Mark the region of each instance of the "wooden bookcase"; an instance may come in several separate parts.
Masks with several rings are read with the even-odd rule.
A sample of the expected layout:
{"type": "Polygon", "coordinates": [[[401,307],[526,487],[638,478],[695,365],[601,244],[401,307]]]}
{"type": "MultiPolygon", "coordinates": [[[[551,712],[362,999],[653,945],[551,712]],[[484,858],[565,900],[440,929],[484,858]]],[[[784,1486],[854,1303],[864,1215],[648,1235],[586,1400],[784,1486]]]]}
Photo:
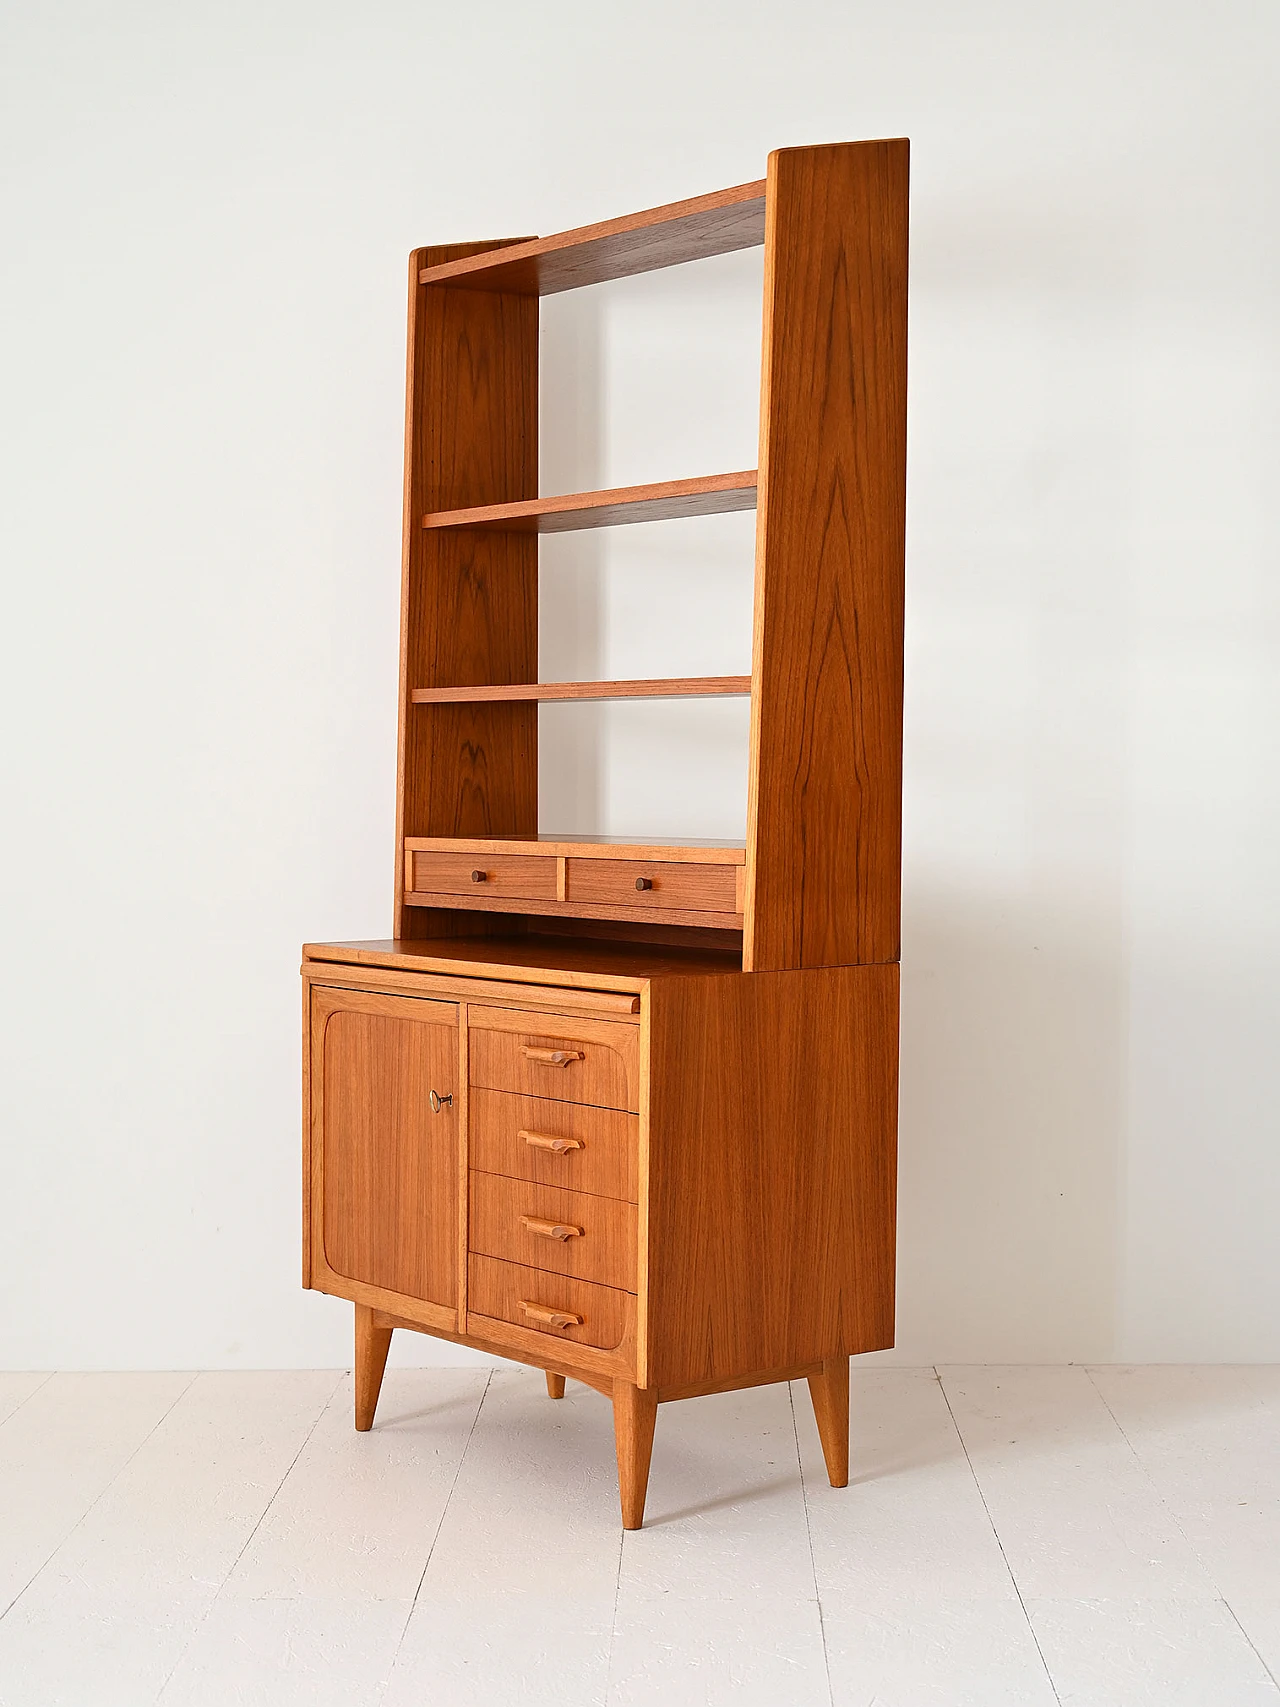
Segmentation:
{"type": "Polygon", "coordinates": [[[761,181],[549,238],[425,247],[410,262],[394,937],[304,948],[306,1072],[304,1282],[356,1304],[356,1427],[370,1427],[392,1330],[420,1330],[544,1368],[553,1398],[571,1375],[613,1399],[624,1526],[641,1523],[657,1403],[754,1384],[808,1377],[832,1483],[847,1481],[848,1357],[893,1340],[901,785],[908,143],[894,140],[778,150],[761,181]],[[571,496],[537,494],[538,297],[764,243],[763,366],[758,469],[571,496]],[[751,509],[758,513],[751,676],[547,684],[538,681],[538,535],[751,509]],[[748,834],[739,845],[555,837],[538,827],[538,702],[549,700],[750,695],[748,834]]]}

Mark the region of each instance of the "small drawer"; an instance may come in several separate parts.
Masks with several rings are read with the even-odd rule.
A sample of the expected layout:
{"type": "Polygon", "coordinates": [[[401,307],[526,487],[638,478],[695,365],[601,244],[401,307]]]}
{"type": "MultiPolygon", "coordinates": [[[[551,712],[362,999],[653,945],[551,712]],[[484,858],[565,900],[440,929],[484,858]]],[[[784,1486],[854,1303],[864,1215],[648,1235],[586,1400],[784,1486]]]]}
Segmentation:
{"type": "MultiPolygon", "coordinates": [[[[629,1293],[473,1254],[468,1263],[468,1318],[487,1317],[548,1335],[549,1339],[572,1341],[606,1351],[615,1350],[634,1335],[635,1298],[629,1293]]],[[[472,1333],[481,1325],[471,1322],[472,1333]]]]}
{"type": "Polygon", "coordinates": [[[605,904],[733,914],[737,912],[737,866],[671,861],[636,862],[623,860],[572,858],[566,860],[566,895],[569,902],[605,904]]]}
{"type": "Polygon", "coordinates": [[[495,895],[514,899],[555,900],[557,893],[555,858],[504,854],[411,851],[408,856],[411,892],[473,894],[477,896],[495,895]]]}
{"type": "Polygon", "coordinates": [[[469,1140],[471,1164],[479,1171],[636,1202],[638,1197],[639,1116],[614,1110],[492,1090],[474,1089],[470,1097],[469,1140]]]}
{"type": "Polygon", "coordinates": [[[613,1199],[472,1171],[470,1175],[469,1251],[634,1292],[637,1284],[637,1206],[613,1199]]]}
{"type": "Polygon", "coordinates": [[[469,1032],[470,1085],[635,1112],[639,1108],[638,1028],[610,1021],[573,1022],[553,1015],[475,1010],[469,1032]]]}

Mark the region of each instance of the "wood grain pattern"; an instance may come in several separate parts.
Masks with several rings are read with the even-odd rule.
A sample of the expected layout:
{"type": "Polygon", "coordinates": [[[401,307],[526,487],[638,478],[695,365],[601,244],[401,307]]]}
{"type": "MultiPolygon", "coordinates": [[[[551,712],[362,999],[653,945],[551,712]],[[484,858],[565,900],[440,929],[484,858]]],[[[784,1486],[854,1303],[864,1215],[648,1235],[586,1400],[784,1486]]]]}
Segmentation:
{"type": "Polygon", "coordinates": [[[636,1205],[597,1195],[472,1171],[470,1182],[470,1252],[631,1292],[636,1288],[636,1205]],[[565,1239],[539,1235],[539,1226],[577,1228],[576,1235],[565,1239]]]}
{"type": "Polygon", "coordinates": [[[572,904],[582,902],[648,909],[715,912],[734,915],[736,888],[735,867],[726,864],[596,860],[577,857],[566,860],[566,900],[572,904]]]}
{"type": "Polygon", "coordinates": [[[905,452],[908,143],[886,141],[778,151],[770,157],[758,514],[744,968],[758,970],[895,960],[899,950],[905,452]]]}
{"type": "Polygon", "coordinates": [[[639,1388],[631,1382],[619,1380],[614,1383],[613,1396],[615,1439],[623,1529],[635,1530],[642,1527],[656,1418],[657,1394],[652,1390],[639,1388]]]}
{"type": "MultiPolygon", "coordinates": [[[[496,1357],[515,1358],[529,1366],[566,1374],[611,1398],[613,1377],[627,1367],[627,1338],[620,1348],[608,1352],[566,1341],[560,1335],[535,1333],[491,1317],[475,1317],[477,1327],[484,1326],[484,1333],[463,1333],[424,1323],[411,1315],[375,1308],[376,1325],[428,1334],[496,1357]]],[[[629,1294],[618,1294],[634,1316],[634,1300],[629,1294]]],[[[546,1277],[560,1284],[560,1277],[546,1277]]],[[[585,1283],[563,1282],[569,1286],[585,1283]]]]}
{"type": "Polygon", "coordinates": [[[675,839],[638,842],[623,838],[539,834],[535,836],[515,839],[487,838],[408,838],[405,852],[434,850],[479,854],[545,855],[551,857],[589,857],[596,860],[610,859],[741,865],[745,863],[745,845],[726,840],[679,841],[675,839]]]}
{"type": "Polygon", "coordinates": [[[534,1003],[541,1007],[584,1017],[612,1015],[631,1016],[638,1012],[639,996],[591,990],[524,986],[497,980],[451,977],[415,971],[393,970],[373,966],[307,963],[311,985],[335,988],[365,988],[386,993],[495,1004],[534,1003]]]}
{"type": "Polygon", "coordinates": [[[417,274],[428,265],[468,258],[495,245],[472,244],[415,251],[411,259],[402,590],[401,691],[395,905],[398,937],[488,932],[485,919],[459,922],[453,911],[404,912],[403,843],[405,836],[515,834],[537,831],[537,709],[527,704],[462,704],[430,708],[410,703],[410,688],[527,680],[537,672],[537,539],[515,534],[429,532],[420,526],[423,513],[534,498],[537,491],[538,304],[534,297],[420,286],[417,274]]]}
{"type": "Polygon", "coordinates": [[[642,698],[747,697],[751,691],[751,676],[717,676],[586,682],[550,683],[530,682],[415,688],[410,697],[415,706],[533,701],[596,700],[642,698]]]}
{"type": "Polygon", "coordinates": [[[731,929],[742,925],[744,915],[645,904],[645,898],[637,893],[636,902],[536,901],[480,893],[431,893],[408,891],[404,898],[407,908],[433,908],[443,904],[469,912],[492,912],[508,918],[522,916],[553,917],[566,919],[630,921],[689,925],[716,929],[731,929]]]}
{"type": "Polygon", "coordinates": [[[375,1324],[373,1308],[356,1303],[354,1313],[354,1420],[356,1431],[367,1432],[372,1426],[392,1336],[392,1330],[375,1324]]]}
{"type": "Polygon", "coordinates": [[[470,1072],[472,1086],[636,1112],[639,1106],[639,1028],[620,1021],[571,1020],[562,1016],[476,1007],[471,1013],[470,1072]],[[546,1059],[546,1053],[566,1056],[563,1064],[546,1059]]]}
{"type": "Polygon", "coordinates": [[[303,945],[304,960],[313,971],[325,965],[361,965],[462,976],[486,977],[528,984],[556,985],[569,989],[596,989],[640,993],[654,976],[720,975],[740,967],[740,958],[730,951],[587,941],[566,937],[531,939],[521,936],[487,940],[449,939],[428,940],[380,939],[303,945]]]}
{"type": "Polygon", "coordinates": [[[523,502],[432,513],[421,518],[424,529],[452,529],[461,528],[540,533],[554,533],[728,513],[752,509],[756,501],[756,472],[752,470],[606,490],[550,496],[523,502]]]}
{"type": "Polygon", "coordinates": [[[470,1146],[472,1166],[480,1171],[634,1202],[638,1201],[638,1116],[621,1111],[476,1087],[471,1090],[470,1146]],[[577,1147],[557,1151],[545,1143],[531,1142],[530,1138],[560,1140],[577,1147]]]}
{"type": "Polygon", "coordinates": [[[849,1475],[849,1359],[847,1355],[824,1359],[820,1370],[809,1375],[808,1382],[830,1484],[838,1489],[847,1486],[849,1475]]]}
{"type": "Polygon", "coordinates": [[[898,969],[891,965],[653,982],[647,1004],[649,1068],[647,1381],[662,1388],[714,1381],[888,1346],[893,1343],[898,969]]]}
{"type": "Polygon", "coordinates": [[[487,898],[554,899],[556,894],[556,867],[554,858],[527,854],[514,855],[425,851],[411,854],[412,889],[416,891],[458,892],[467,895],[479,892],[481,884],[487,898]]]}
{"type": "Polygon", "coordinates": [[[420,281],[476,290],[551,294],[759,245],[764,237],[764,182],[754,182],[543,238],[528,240],[499,254],[473,260],[425,261],[420,281]]]}
{"type": "Polygon", "coordinates": [[[457,1009],[449,1004],[318,988],[312,994],[312,1022],[322,1094],[314,1111],[318,1126],[312,1135],[322,1160],[319,1226],[325,1263],[335,1275],[456,1310],[456,1163],[458,1136],[456,1105],[432,1113],[428,1092],[457,1096],[457,1009]]]}
{"type": "MultiPolygon", "coordinates": [[[[549,1340],[612,1353],[624,1346],[634,1328],[634,1298],[630,1293],[576,1278],[479,1255],[469,1258],[469,1327],[480,1337],[494,1334],[492,1327],[478,1327],[473,1317],[485,1322],[505,1322],[543,1348],[549,1340]],[[539,1304],[583,1317],[581,1325],[558,1331],[532,1329],[521,1302],[539,1304]]],[[[510,1335],[498,1334],[496,1343],[511,1343],[510,1335]]],[[[606,1371],[611,1366],[597,1362],[594,1366],[606,1371]]]]}
{"type": "Polygon", "coordinates": [[[555,1401],[564,1398],[566,1382],[564,1374],[558,1374],[548,1370],[545,1375],[548,1396],[555,1401]]]}

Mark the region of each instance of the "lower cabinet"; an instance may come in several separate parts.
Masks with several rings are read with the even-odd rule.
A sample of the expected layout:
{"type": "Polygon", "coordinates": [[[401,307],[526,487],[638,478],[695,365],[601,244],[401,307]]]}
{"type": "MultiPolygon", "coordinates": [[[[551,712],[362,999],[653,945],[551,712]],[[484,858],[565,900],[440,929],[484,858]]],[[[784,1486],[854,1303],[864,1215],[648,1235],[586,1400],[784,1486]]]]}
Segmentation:
{"type": "Polygon", "coordinates": [[[809,1381],[832,1482],[847,1480],[848,1354],[893,1343],[897,967],[859,967],[773,974],[654,975],[639,997],[469,978],[462,963],[455,975],[381,974],[394,988],[339,986],[378,975],[324,968],[307,976],[306,1284],[356,1304],[356,1427],[372,1425],[390,1338],[397,1327],[426,1332],[543,1369],[553,1399],[570,1376],[608,1395],[614,1406],[623,1524],[641,1523],[656,1405],[769,1381],[809,1381]]]}

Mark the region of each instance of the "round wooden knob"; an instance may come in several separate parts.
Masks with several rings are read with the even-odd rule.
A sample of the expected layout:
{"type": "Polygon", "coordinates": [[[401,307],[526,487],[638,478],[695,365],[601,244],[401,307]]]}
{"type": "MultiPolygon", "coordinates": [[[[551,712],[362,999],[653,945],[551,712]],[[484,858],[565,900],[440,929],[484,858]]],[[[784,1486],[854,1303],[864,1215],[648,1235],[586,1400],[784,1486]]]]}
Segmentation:
{"type": "Polygon", "coordinates": [[[471,880],[475,883],[481,883],[486,881],[486,873],[482,870],[478,869],[474,869],[471,874],[471,880]]]}
{"type": "Polygon", "coordinates": [[[645,877],[638,877],[635,882],[636,891],[646,891],[653,889],[653,883],[652,879],[645,877]]]}

